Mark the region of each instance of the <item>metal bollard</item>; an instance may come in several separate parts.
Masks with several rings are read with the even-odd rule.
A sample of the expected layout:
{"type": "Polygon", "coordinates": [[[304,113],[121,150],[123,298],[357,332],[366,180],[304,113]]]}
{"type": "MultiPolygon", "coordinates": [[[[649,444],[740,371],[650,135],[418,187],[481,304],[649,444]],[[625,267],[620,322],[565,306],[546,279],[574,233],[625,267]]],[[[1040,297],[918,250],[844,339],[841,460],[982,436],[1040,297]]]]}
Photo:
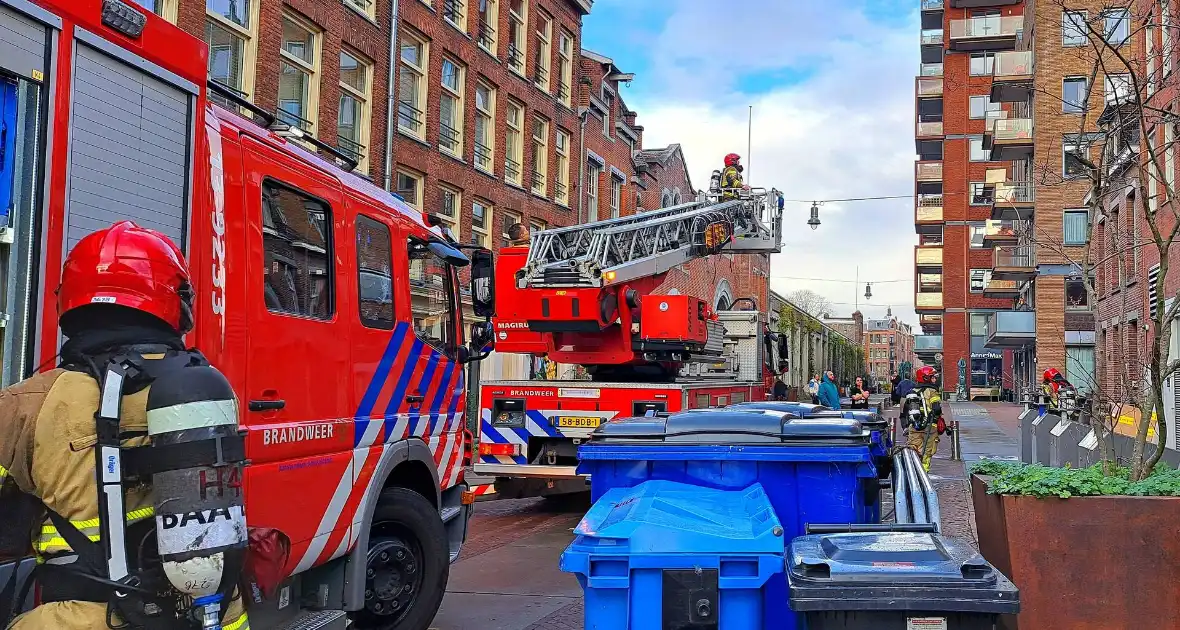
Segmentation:
{"type": "Polygon", "coordinates": [[[951,459],[954,461],[962,461],[962,454],[960,436],[960,426],[958,420],[953,420],[951,424],[951,435],[952,439],[951,450],[951,459]]]}

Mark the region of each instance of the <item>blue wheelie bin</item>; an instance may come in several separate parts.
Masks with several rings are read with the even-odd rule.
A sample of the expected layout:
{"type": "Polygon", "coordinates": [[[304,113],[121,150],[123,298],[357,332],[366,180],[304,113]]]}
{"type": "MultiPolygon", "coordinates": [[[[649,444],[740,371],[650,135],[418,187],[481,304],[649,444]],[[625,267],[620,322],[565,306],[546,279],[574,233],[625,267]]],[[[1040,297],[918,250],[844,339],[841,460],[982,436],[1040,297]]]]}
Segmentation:
{"type": "Polygon", "coordinates": [[[668,628],[735,630],[763,629],[768,599],[767,585],[773,580],[784,583],[784,532],[762,487],[758,483],[741,490],[723,491],[665,481],[648,481],[631,488],[619,487],[606,492],[590,509],[575,530],[576,537],[560,557],[561,570],[575,574],[584,592],[585,630],[642,630],[668,628]]]}

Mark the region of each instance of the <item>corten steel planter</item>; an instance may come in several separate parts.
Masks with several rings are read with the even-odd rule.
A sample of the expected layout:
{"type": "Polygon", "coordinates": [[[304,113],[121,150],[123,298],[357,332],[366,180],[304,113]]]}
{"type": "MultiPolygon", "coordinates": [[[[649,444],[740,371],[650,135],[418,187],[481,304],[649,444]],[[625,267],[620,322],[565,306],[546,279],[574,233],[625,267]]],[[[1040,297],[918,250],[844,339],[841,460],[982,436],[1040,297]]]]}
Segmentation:
{"type": "Polygon", "coordinates": [[[1020,588],[1021,613],[1001,618],[1000,627],[1009,630],[1103,630],[1149,628],[1180,628],[1180,597],[1176,596],[1175,585],[1180,578],[1180,538],[1174,534],[1180,519],[1180,498],[1112,496],[1054,499],[986,494],[986,478],[972,475],[972,492],[981,554],[1020,588]]]}

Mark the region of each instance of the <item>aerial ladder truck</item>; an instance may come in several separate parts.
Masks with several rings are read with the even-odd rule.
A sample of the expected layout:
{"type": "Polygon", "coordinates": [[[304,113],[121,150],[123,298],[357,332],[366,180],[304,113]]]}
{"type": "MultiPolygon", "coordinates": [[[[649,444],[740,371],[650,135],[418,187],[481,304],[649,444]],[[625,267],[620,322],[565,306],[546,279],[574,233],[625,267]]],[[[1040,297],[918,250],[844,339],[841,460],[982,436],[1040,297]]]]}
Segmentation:
{"type": "Polygon", "coordinates": [[[519,353],[584,367],[589,380],[488,380],[481,384],[479,446],[475,474],[495,479],[495,492],[503,498],[558,495],[586,490],[586,479],[576,473],[577,448],[599,425],[612,419],[767,399],[775,377],[787,368],[786,338],[769,330],[765,313],[753,298],[738,298],[729,310],[714,312],[711,304],[691,295],[656,294],[670,271],[692,261],[722,254],[743,255],[771,254],[781,251],[782,195],[778,191],[746,188],[727,201],[716,187],[693,202],[653,211],[534,233],[529,244],[501,249],[495,270],[495,345],[497,352],[519,353]]]}

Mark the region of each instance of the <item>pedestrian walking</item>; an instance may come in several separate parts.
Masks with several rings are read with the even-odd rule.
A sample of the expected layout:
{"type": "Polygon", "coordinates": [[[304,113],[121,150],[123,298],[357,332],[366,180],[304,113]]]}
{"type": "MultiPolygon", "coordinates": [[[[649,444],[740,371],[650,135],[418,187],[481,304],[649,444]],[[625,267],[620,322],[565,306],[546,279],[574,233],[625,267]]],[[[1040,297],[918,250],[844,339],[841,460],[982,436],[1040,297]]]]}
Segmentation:
{"type": "Polygon", "coordinates": [[[820,404],[819,400],[820,378],[818,374],[817,374],[812,377],[807,386],[807,390],[811,398],[811,402],[816,405],[820,404]]]}
{"type": "Polygon", "coordinates": [[[826,371],[824,375],[819,387],[818,396],[819,404],[823,405],[831,409],[837,410],[841,408],[840,398],[836,383],[835,376],[832,371],[826,371]]]}

